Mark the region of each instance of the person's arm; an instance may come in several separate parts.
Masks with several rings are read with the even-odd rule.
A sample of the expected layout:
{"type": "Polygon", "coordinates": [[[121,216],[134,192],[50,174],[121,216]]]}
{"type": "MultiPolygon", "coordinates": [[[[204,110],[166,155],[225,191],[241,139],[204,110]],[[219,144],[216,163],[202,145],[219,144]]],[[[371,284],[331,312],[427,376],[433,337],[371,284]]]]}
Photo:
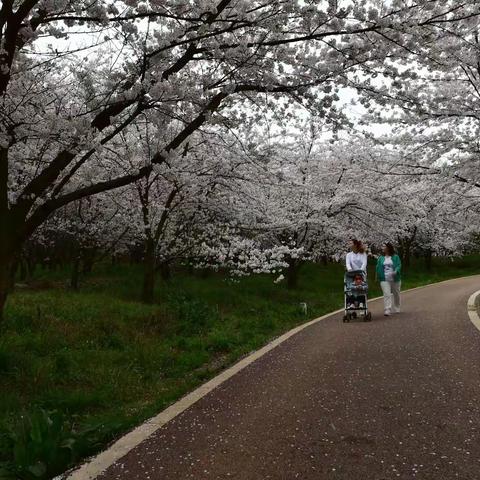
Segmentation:
{"type": "Polygon", "coordinates": [[[362,256],[362,261],[361,270],[365,272],[367,271],[367,262],[368,260],[367,255],[365,252],[362,256]]]}
{"type": "Polygon", "coordinates": [[[352,269],[351,262],[350,264],[351,256],[349,251],[346,256],[346,267],[347,271],[351,271],[352,269]]]}

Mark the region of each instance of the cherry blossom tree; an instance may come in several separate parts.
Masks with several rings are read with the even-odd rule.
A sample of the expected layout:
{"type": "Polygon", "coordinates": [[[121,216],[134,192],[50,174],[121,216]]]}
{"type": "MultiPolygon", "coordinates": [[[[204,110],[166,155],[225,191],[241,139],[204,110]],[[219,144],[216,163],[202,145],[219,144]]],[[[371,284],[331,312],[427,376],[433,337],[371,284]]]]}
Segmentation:
{"type": "Polygon", "coordinates": [[[479,229],[478,208],[475,204],[480,192],[468,185],[452,180],[454,167],[448,166],[442,169],[442,174],[413,171],[410,165],[405,165],[404,152],[391,146],[380,146],[376,142],[366,139],[362,142],[356,142],[349,147],[360,166],[364,202],[361,209],[368,213],[363,220],[357,216],[351,220],[363,229],[363,238],[367,238],[370,244],[377,246],[386,241],[391,241],[398,245],[406,266],[410,264],[410,259],[413,254],[424,255],[429,266],[432,254],[443,255],[462,254],[471,242],[473,233],[479,229]]]}
{"type": "Polygon", "coordinates": [[[415,176],[424,175],[449,176],[452,180],[478,188],[480,183],[478,156],[479,149],[478,140],[479,129],[480,75],[479,37],[480,19],[476,2],[444,2],[450,7],[449,20],[456,18],[460,21],[447,21],[444,26],[431,26],[414,34],[410,46],[388,61],[398,70],[399,76],[382,82],[370,81],[371,85],[363,90],[362,104],[373,114],[367,120],[390,124],[394,135],[381,140],[397,147],[403,154],[398,166],[403,174],[407,168],[415,176]]]}
{"type": "Polygon", "coordinates": [[[70,286],[74,289],[78,288],[81,274],[91,273],[94,263],[108,256],[124,252],[126,248],[126,243],[130,238],[131,225],[127,222],[124,213],[112,196],[107,193],[79,200],[68,205],[56,211],[34,234],[29,240],[22,253],[22,260],[29,264],[28,269],[33,269],[36,263],[40,263],[50,268],[71,264],[71,273],[70,286]]]}
{"type": "MultiPolygon", "coordinates": [[[[144,266],[144,279],[142,293],[142,301],[149,303],[153,302],[156,271],[159,269],[164,278],[168,278],[170,262],[183,261],[194,255],[200,241],[199,236],[206,228],[206,224],[223,220],[215,218],[214,197],[216,191],[224,186],[242,159],[230,154],[224,141],[219,136],[219,132],[210,131],[192,136],[182,152],[177,155],[169,155],[168,161],[160,165],[155,165],[151,172],[134,182],[117,201],[123,211],[129,211],[129,224],[132,228],[133,242],[141,242],[144,246],[143,262],[144,266]]],[[[167,124],[155,125],[145,116],[145,121],[122,133],[120,144],[116,144],[114,149],[108,148],[108,154],[122,159],[121,167],[126,160],[129,170],[139,169],[150,159],[152,151],[156,151],[160,144],[164,144],[172,134],[167,124]]]]}
{"type": "MultiPolygon", "coordinates": [[[[232,239],[238,234],[243,242],[224,243],[244,261],[245,267],[250,266],[252,271],[262,271],[256,260],[262,257],[268,271],[285,270],[288,287],[293,288],[297,285],[298,271],[306,260],[316,261],[334,256],[345,249],[350,235],[358,229],[358,219],[368,214],[365,202],[369,199],[362,192],[362,184],[366,179],[366,175],[352,159],[352,153],[331,144],[326,139],[329,133],[320,118],[305,120],[300,133],[287,136],[277,135],[266,137],[259,144],[252,143],[248,156],[251,162],[243,165],[240,175],[232,181],[231,192],[222,204],[227,205],[229,224],[232,230],[229,234],[232,239]],[[246,250],[242,255],[237,253],[242,247],[246,250]]],[[[223,253],[226,248],[217,248],[231,263],[233,255],[223,253]]]]}
{"type": "Polygon", "coordinates": [[[431,42],[430,31],[463,22],[478,15],[478,7],[474,1],[463,2],[422,0],[411,4],[398,0],[386,2],[362,1],[323,1],[309,2],[278,0],[264,3],[252,0],[205,0],[186,3],[176,0],[135,2],[91,2],[60,0],[4,0],[0,9],[0,92],[2,99],[0,132],[0,313],[3,309],[23,243],[57,210],[72,202],[133,183],[151,173],[154,166],[168,163],[169,154],[182,148],[192,135],[208,123],[220,122],[231,126],[255,121],[240,105],[263,103],[287,116],[291,102],[297,102],[340,125],[347,121],[336,108],[339,88],[352,85],[360,91],[368,91],[379,67],[393,79],[406,75],[385,60],[409,50],[417,41],[431,42]],[[146,111],[155,112],[162,120],[169,119],[175,134],[155,152],[143,167],[116,175],[118,168],[102,160],[101,150],[146,111]],[[73,35],[81,41],[72,42],[73,35]]]}

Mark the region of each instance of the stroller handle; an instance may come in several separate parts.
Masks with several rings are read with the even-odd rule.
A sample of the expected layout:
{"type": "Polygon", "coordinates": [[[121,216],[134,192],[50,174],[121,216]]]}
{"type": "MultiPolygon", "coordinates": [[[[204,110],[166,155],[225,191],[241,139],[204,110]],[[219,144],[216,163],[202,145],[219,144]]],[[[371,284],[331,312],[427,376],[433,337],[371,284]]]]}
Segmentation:
{"type": "Polygon", "coordinates": [[[345,275],[349,276],[362,275],[366,275],[367,272],[363,270],[353,270],[349,271],[345,271],[345,275]]]}

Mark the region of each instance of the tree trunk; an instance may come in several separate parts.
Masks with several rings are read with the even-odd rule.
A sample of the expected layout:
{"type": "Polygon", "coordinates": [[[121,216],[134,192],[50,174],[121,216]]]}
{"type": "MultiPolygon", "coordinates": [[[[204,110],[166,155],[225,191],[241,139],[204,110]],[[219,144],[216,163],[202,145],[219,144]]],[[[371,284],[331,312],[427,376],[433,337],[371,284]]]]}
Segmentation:
{"type": "Polygon", "coordinates": [[[80,254],[78,254],[74,259],[72,267],[72,271],[71,276],[70,285],[73,290],[78,290],[79,286],[80,263],[80,254]]]}
{"type": "Polygon", "coordinates": [[[155,247],[153,239],[149,239],[145,242],[144,265],[144,273],[142,293],[142,302],[149,304],[153,303],[154,299],[155,275],[155,247]]]}
{"type": "Polygon", "coordinates": [[[0,259],[0,330],[3,325],[4,321],[4,310],[9,292],[10,292],[10,287],[9,282],[10,274],[8,266],[4,263],[2,263],[2,259],[0,259]]]}
{"type": "Polygon", "coordinates": [[[27,280],[33,279],[32,278],[36,269],[36,264],[35,260],[31,258],[27,258],[26,264],[27,266],[27,280]]]}
{"type": "Polygon", "coordinates": [[[8,149],[0,145],[0,330],[3,330],[4,322],[4,310],[8,295],[12,286],[12,275],[15,271],[15,259],[19,257],[14,254],[14,246],[17,245],[17,254],[19,254],[21,249],[20,242],[14,242],[14,236],[15,228],[19,226],[14,223],[9,207],[8,192],[9,169],[8,149]]]}
{"type": "Polygon", "coordinates": [[[411,262],[411,241],[407,239],[408,240],[405,240],[401,241],[400,246],[400,253],[399,251],[402,260],[403,266],[407,268],[410,266],[411,262]]]}
{"type": "Polygon", "coordinates": [[[23,258],[22,258],[19,263],[19,279],[21,282],[25,282],[27,280],[28,272],[26,260],[23,258]]]}
{"type": "Polygon", "coordinates": [[[165,282],[169,282],[171,278],[171,271],[170,264],[167,262],[162,262],[160,265],[160,271],[161,277],[165,282]]]}
{"type": "Polygon", "coordinates": [[[412,247],[414,247],[414,243],[416,238],[417,231],[417,227],[414,227],[412,232],[410,236],[404,238],[403,242],[400,242],[402,246],[403,253],[402,258],[403,265],[407,268],[411,265],[412,247]]]}
{"type": "Polygon", "coordinates": [[[431,271],[432,267],[432,250],[430,249],[428,249],[425,254],[425,266],[427,271],[431,271]]]}
{"type": "Polygon", "coordinates": [[[88,249],[84,252],[83,256],[83,260],[82,273],[87,274],[91,273],[93,269],[93,266],[95,262],[96,254],[96,249],[91,248],[93,249],[88,249]]]}
{"type": "Polygon", "coordinates": [[[13,232],[14,225],[9,221],[10,219],[7,214],[4,216],[0,215],[0,330],[2,330],[4,322],[4,310],[9,293],[13,290],[14,284],[14,278],[18,264],[22,247],[21,242],[15,242],[13,232]]]}
{"type": "Polygon", "coordinates": [[[1,331],[4,321],[4,310],[8,296],[13,289],[14,283],[14,276],[16,269],[17,264],[15,255],[4,254],[0,254],[0,329],[1,331]]]}
{"type": "Polygon", "coordinates": [[[289,259],[288,260],[288,265],[286,273],[287,277],[287,288],[289,289],[293,289],[297,288],[298,284],[298,273],[300,265],[299,261],[295,259],[291,258],[289,259]]]}

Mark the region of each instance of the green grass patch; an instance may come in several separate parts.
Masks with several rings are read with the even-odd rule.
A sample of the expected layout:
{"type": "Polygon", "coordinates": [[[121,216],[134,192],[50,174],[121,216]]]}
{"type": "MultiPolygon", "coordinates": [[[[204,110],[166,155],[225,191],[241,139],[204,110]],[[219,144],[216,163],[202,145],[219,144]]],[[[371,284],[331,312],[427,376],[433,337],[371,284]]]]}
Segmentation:
{"type": "MultiPolygon", "coordinates": [[[[245,354],[262,346],[272,338],[303,322],[338,308],[343,304],[343,266],[338,264],[320,265],[307,264],[300,272],[298,289],[289,291],[284,284],[275,285],[273,275],[259,275],[233,281],[219,272],[205,276],[177,271],[169,285],[158,281],[155,305],[145,305],[138,302],[142,271],[138,266],[100,266],[83,282],[79,292],[68,291],[68,271],[38,272],[30,288],[23,288],[10,297],[6,313],[7,321],[0,340],[0,460],[15,479],[47,479],[100,448],[117,436],[160,410],[245,354]],[[302,313],[300,302],[308,303],[308,315],[302,313]],[[43,444],[50,445],[51,454],[46,453],[43,444]]],[[[414,263],[406,273],[402,287],[408,288],[459,276],[480,273],[480,255],[453,260],[435,259],[432,270],[426,272],[421,263],[414,263]]],[[[380,289],[372,281],[370,296],[380,295],[380,289]]],[[[373,268],[369,278],[374,278],[373,268]]]]}

